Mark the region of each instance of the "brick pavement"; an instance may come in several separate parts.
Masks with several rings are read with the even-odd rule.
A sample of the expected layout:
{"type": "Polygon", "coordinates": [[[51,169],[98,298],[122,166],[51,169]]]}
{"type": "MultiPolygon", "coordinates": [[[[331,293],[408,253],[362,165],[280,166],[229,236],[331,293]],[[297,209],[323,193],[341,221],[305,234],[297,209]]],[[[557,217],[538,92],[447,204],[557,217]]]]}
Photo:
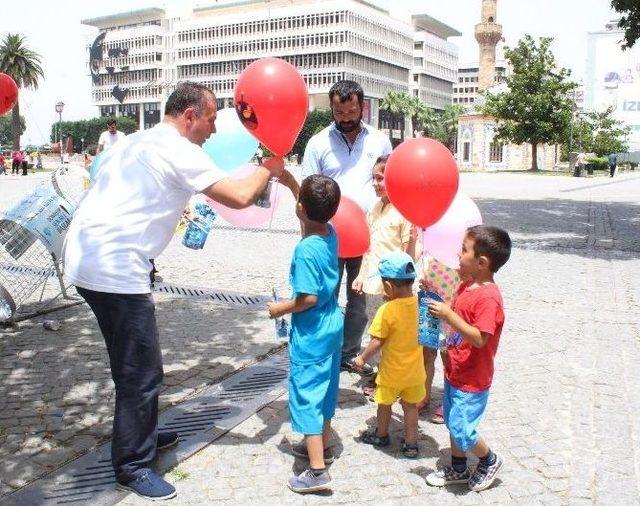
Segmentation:
{"type": "MultiPolygon", "coordinates": [[[[335,477],[332,495],[302,498],[287,491],[285,484],[295,462],[285,441],[296,438],[286,421],[286,397],[275,402],[167,474],[179,487],[178,505],[219,499],[234,505],[254,498],[266,503],[362,503],[371,499],[401,502],[481,503],[485,502],[638,504],[640,467],[640,424],[633,415],[640,403],[639,377],[634,370],[639,357],[637,319],[640,279],[638,203],[640,177],[631,172],[611,180],[604,178],[581,179],[507,174],[463,174],[463,188],[479,203],[486,221],[510,229],[516,245],[511,261],[498,276],[505,296],[508,317],[497,365],[496,379],[483,433],[507,461],[500,485],[478,495],[457,487],[447,491],[426,487],[423,477],[449,453],[445,428],[422,422],[421,459],[412,461],[397,458],[397,442],[389,452],[376,452],[355,442],[354,437],[374,417],[375,407],[361,399],[354,378],[343,373],[340,408],[335,422],[339,458],[330,470],[335,477]]],[[[113,394],[103,345],[95,323],[84,305],[60,313],[64,329],[57,333],[42,331],[38,318],[0,336],[0,493],[5,493],[108,436],[113,394]]],[[[167,376],[161,400],[164,407],[256,358],[274,345],[271,325],[259,314],[195,301],[158,298],[158,312],[167,376]]],[[[285,288],[290,251],[297,238],[292,234],[218,230],[201,253],[184,249],[176,239],[158,261],[163,277],[171,282],[266,294],[273,284],[285,288]]]]}
{"type": "MultiPolygon", "coordinates": [[[[355,377],[342,373],[340,408],[335,419],[337,459],[330,469],[334,479],[332,493],[302,497],[287,490],[286,479],[303,464],[289,454],[289,441],[297,441],[287,422],[286,397],[275,402],[167,474],[180,491],[176,505],[215,501],[219,504],[243,504],[253,500],[265,504],[361,504],[375,500],[382,504],[502,504],[640,504],[640,423],[635,413],[640,405],[640,378],[635,367],[640,357],[638,311],[640,307],[639,210],[640,179],[629,173],[612,181],[599,179],[545,178],[527,175],[464,175],[464,187],[480,204],[486,221],[508,227],[516,240],[512,260],[497,277],[506,297],[507,317],[489,409],[481,430],[495,450],[507,460],[497,486],[478,494],[459,486],[444,490],[426,486],[424,477],[450,455],[446,428],[421,421],[421,458],[415,462],[398,457],[401,413],[396,409],[393,444],[390,450],[378,451],[356,442],[355,437],[374,418],[375,406],[363,400],[355,377]]],[[[121,504],[138,504],[140,500],[128,496],[121,504]]]]}

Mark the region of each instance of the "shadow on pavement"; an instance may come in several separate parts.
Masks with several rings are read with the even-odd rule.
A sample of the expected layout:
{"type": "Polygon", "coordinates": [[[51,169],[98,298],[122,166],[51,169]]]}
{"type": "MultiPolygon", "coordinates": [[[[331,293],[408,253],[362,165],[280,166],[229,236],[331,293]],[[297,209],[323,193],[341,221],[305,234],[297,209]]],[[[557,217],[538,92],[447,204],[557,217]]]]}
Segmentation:
{"type": "Polygon", "coordinates": [[[485,223],[505,228],[511,235],[516,248],[539,250],[592,258],[629,260],[633,257],[628,253],[640,251],[640,204],[620,202],[595,202],[565,199],[519,200],[479,198],[475,200],[481,211],[485,223]]]}
{"type": "MultiPolygon", "coordinates": [[[[50,313],[46,317],[62,320],[62,329],[57,332],[44,330],[41,323],[45,316],[25,321],[14,328],[0,330],[0,496],[22,486],[109,439],[115,398],[106,349],[95,318],[86,304],[50,313]]],[[[165,374],[160,400],[161,410],[181,400],[202,387],[219,381],[279,345],[271,336],[269,321],[260,313],[186,299],[157,298],[156,305],[165,374]]]]}

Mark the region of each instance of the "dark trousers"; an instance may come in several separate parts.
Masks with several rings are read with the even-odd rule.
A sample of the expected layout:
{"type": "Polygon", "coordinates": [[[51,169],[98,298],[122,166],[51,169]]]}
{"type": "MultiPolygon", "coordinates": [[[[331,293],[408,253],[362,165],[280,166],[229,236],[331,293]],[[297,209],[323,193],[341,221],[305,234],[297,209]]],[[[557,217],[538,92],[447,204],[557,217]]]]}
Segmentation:
{"type": "Polygon", "coordinates": [[[347,286],[346,289],[347,301],[345,310],[344,329],[344,342],[342,352],[342,361],[345,362],[357,356],[360,352],[363,333],[367,324],[366,305],[366,299],[364,294],[359,294],[352,290],[352,285],[359,272],[362,261],[362,257],[347,259],[339,259],[339,282],[337,290],[338,296],[344,271],[346,270],[347,278],[346,282],[347,286]]]}
{"type": "Polygon", "coordinates": [[[609,165],[610,177],[614,177],[616,166],[617,165],[609,165]]]}
{"type": "Polygon", "coordinates": [[[98,292],[77,287],[78,292],[90,306],[97,319],[107,347],[116,395],[115,411],[113,424],[112,461],[117,481],[125,483],[139,476],[150,464],[156,455],[158,414],[158,400],[163,374],[161,353],[155,316],[155,307],[151,294],[117,294],[98,292]]]}

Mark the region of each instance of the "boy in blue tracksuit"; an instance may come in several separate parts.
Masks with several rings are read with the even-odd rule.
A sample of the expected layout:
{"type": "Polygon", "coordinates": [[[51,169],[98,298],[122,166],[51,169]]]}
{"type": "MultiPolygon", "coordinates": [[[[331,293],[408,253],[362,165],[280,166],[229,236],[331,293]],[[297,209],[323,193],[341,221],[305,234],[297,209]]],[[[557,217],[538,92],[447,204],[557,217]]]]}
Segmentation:
{"type": "Polygon", "coordinates": [[[327,489],[331,478],[325,467],[334,460],[329,446],[330,424],[335,412],[338,396],[341,353],[343,338],[343,316],[337,304],[336,290],[339,281],[337,244],[337,237],[334,228],[327,222],[335,215],[340,199],[340,189],[335,181],[325,176],[313,175],[303,180],[298,193],[296,182],[285,182],[297,196],[296,213],[302,223],[303,237],[294,250],[290,273],[290,280],[293,294],[291,300],[269,303],[268,308],[270,316],[274,319],[291,312],[289,399],[289,410],[293,429],[305,436],[304,442],[293,447],[294,454],[308,458],[311,466],[298,476],[293,476],[289,481],[289,489],[301,493],[327,489]]]}

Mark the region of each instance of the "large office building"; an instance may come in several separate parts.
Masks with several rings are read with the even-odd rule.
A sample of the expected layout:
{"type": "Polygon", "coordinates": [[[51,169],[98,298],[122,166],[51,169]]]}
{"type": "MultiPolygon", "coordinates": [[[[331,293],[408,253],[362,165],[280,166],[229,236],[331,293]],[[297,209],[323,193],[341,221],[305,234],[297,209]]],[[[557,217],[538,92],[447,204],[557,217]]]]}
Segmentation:
{"type": "MultiPolygon", "coordinates": [[[[457,72],[456,82],[453,88],[452,103],[459,104],[467,108],[472,108],[477,104],[481,91],[479,82],[480,74],[480,66],[478,62],[471,62],[467,63],[460,63],[457,72]]],[[[494,68],[493,82],[492,86],[505,82],[508,75],[509,69],[508,65],[503,55],[503,42],[501,41],[496,48],[496,56],[494,68]]]]}
{"type": "Polygon", "coordinates": [[[618,28],[616,20],[606,24],[604,31],[589,32],[588,37],[586,72],[584,83],[584,112],[602,112],[609,108],[613,109],[615,118],[626,126],[630,127],[630,132],[627,140],[629,151],[640,151],[640,44],[623,51],[621,47],[624,32],[618,28]]]}
{"type": "Polygon", "coordinates": [[[342,79],[351,79],[360,83],[365,91],[364,121],[377,126],[394,126],[379,118],[379,100],[389,91],[412,92],[432,108],[442,108],[451,101],[451,92],[457,66],[457,49],[445,39],[459,33],[425,14],[402,20],[391,16],[383,0],[298,0],[294,2],[282,0],[219,0],[201,4],[180,16],[170,16],[163,9],[150,8],[85,20],[82,23],[99,28],[98,37],[91,43],[89,65],[93,79],[92,98],[102,115],[125,115],[138,119],[141,128],[148,128],[160,121],[165,99],[179,81],[190,80],[207,84],[216,94],[222,107],[230,102],[238,75],[250,63],[264,56],[278,57],[296,65],[309,88],[311,108],[328,108],[328,92],[333,83],[342,79]]]}
{"type": "Polygon", "coordinates": [[[414,49],[411,87],[412,93],[430,108],[440,110],[444,109],[451,101],[454,85],[457,80],[458,48],[446,39],[450,37],[462,36],[460,32],[425,14],[417,14],[412,16],[412,21],[414,28],[414,49]]]}

